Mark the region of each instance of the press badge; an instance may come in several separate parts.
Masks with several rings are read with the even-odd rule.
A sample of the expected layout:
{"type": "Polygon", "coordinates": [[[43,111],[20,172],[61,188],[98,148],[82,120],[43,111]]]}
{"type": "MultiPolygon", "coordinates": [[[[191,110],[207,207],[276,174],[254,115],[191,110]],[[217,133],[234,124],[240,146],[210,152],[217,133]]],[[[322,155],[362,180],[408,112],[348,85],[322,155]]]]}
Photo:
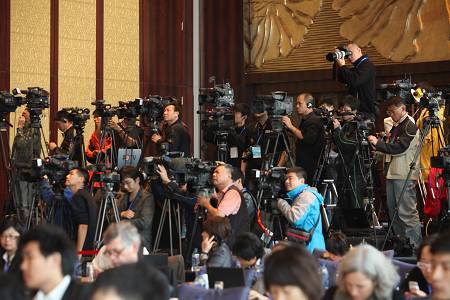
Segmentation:
{"type": "Polygon", "coordinates": [[[231,147],[230,150],[230,158],[235,159],[233,158],[238,158],[239,154],[238,156],[238,148],[236,147],[231,147]]]}
{"type": "Polygon", "coordinates": [[[251,147],[252,157],[255,158],[261,158],[261,148],[258,144],[257,146],[251,146],[250,149],[251,147]]]}

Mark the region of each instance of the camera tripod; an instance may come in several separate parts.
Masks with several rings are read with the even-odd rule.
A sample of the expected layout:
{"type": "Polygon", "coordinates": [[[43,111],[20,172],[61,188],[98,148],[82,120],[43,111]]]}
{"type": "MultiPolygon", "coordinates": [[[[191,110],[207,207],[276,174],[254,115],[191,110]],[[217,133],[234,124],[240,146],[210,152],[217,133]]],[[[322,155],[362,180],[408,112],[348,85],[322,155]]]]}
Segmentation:
{"type": "Polygon", "coordinates": [[[2,165],[4,169],[4,174],[6,174],[7,184],[7,192],[8,198],[5,204],[5,209],[7,209],[9,205],[13,204],[12,201],[12,193],[11,189],[12,179],[12,172],[11,159],[9,151],[9,145],[7,137],[8,137],[8,131],[11,126],[12,129],[13,125],[6,119],[5,113],[0,113],[0,144],[2,159],[2,165]]]}
{"type": "Polygon", "coordinates": [[[168,215],[169,230],[170,254],[172,256],[174,255],[173,240],[172,218],[172,214],[176,216],[175,222],[178,235],[178,239],[179,253],[182,254],[181,230],[181,219],[180,204],[176,201],[175,205],[170,198],[166,197],[164,201],[161,217],[156,236],[153,251],[154,254],[158,252],[159,246],[167,215],[168,215]]]}
{"type": "Polygon", "coordinates": [[[113,214],[114,219],[113,221],[117,223],[120,221],[120,218],[116,201],[113,190],[114,186],[114,182],[110,181],[103,181],[103,187],[102,191],[104,194],[100,206],[96,227],[94,239],[94,247],[97,251],[99,249],[103,241],[102,237],[103,233],[103,228],[105,220],[107,217],[108,208],[111,207],[113,214]]]}
{"type": "Polygon", "coordinates": [[[425,120],[425,126],[420,135],[418,145],[415,151],[414,156],[411,163],[410,162],[410,167],[402,188],[401,192],[398,199],[395,203],[395,209],[389,225],[388,230],[383,241],[381,249],[385,249],[384,248],[387,242],[388,238],[392,231],[394,223],[399,216],[399,205],[402,201],[405,195],[407,188],[408,183],[413,173],[416,169],[417,163],[424,144],[425,140],[428,135],[433,129],[438,132],[439,144],[445,145],[445,141],[440,140],[443,135],[443,130],[441,126],[440,121],[438,117],[433,109],[429,109],[429,116],[427,120],[425,120]]]}
{"type": "Polygon", "coordinates": [[[218,131],[215,136],[217,152],[217,159],[218,161],[227,162],[229,148],[228,145],[228,137],[229,133],[225,131],[218,131]]]}
{"type": "Polygon", "coordinates": [[[75,127],[75,135],[73,138],[71,148],[69,152],[69,156],[71,160],[75,160],[79,162],[79,167],[84,168],[86,168],[85,146],[84,139],[84,128],[83,126],[77,127],[79,126],[75,127]]]}

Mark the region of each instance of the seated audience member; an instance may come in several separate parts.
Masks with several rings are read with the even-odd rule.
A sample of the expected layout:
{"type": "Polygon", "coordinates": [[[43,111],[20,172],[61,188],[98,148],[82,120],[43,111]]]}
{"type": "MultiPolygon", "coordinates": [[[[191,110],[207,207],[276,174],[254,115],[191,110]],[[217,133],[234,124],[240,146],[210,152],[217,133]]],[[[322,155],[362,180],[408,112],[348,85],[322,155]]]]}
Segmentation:
{"type": "Polygon", "coordinates": [[[430,235],[425,239],[421,245],[418,250],[417,262],[417,266],[409,272],[407,276],[400,286],[400,291],[405,293],[408,296],[414,296],[425,297],[431,293],[431,262],[432,256],[430,250],[430,246],[436,239],[438,235],[430,235]],[[416,282],[418,285],[418,289],[410,288],[410,282],[416,282]]]}
{"type": "Polygon", "coordinates": [[[437,237],[437,238],[431,245],[431,253],[432,257],[431,262],[431,285],[432,291],[431,293],[432,299],[450,299],[450,232],[447,232],[437,237]]]}
{"type": "Polygon", "coordinates": [[[169,299],[169,284],[165,276],[161,272],[145,263],[125,265],[108,270],[99,275],[93,286],[90,299],[95,300],[111,299],[112,300],[162,300],[169,299]]]}
{"type": "Polygon", "coordinates": [[[306,177],[306,173],[304,169],[300,167],[296,167],[287,170],[285,178],[285,186],[289,200],[287,201],[283,199],[279,198],[277,204],[278,208],[283,216],[288,220],[290,226],[313,234],[306,248],[311,252],[315,249],[325,249],[325,243],[322,231],[322,226],[320,208],[323,202],[323,197],[318,193],[316,188],[311,187],[305,183],[306,177]]]}
{"type": "Polygon", "coordinates": [[[234,264],[231,252],[226,242],[227,238],[230,236],[231,230],[231,226],[228,218],[210,215],[203,224],[202,240],[201,247],[201,254],[200,256],[201,264],[205,264],[209,267],[232,267],[234,264]]]}
{"type": "Polygon", "coordinates": [[[37,292],[33,299],[39,300],[48,299],[56,300],[65,299],[85,299],[85,289],[70,277],[73,273],[76,260],[76,253],[75,246],[66,235],[64,231],[57,226],[43,225],[34,228],[24,234],[21,240],[20,245],[22,260],[20,267],[22,271],[25,286],[31,290],[36,290],[37,292]]]}
{"type": "Polygon", "coordinates": [[[20,281],[17,277],[10,274],[0,274],[0,299],[9,300],[28,300],[32,298],[27,294],[22,285],[20,281]]]}
{"type": "Polygon", "coordinates": [[[245,269],[255,266],[258,260],[262,258],[264,254],[264,246],[261,240],[254,234],[250,232],[245,232],[247,233],[242,233],[237,236],[234,244],[232,249],[232,253],[239,263],[241,267],[245,269]]]}
{"type": "Polygon", "coordinates": [[[265,261],[264,280],[266,290],[270,295],[272,300],[317,300],[321,299],[323,289],[321,277],[319,271],[319,265],[312,255],[303,247],[299,245],[297,246],[288,246],[269,255],[265,261]]]}
{"type": "Polygon", "coordinates": [[[327,252],[323,253],[322,258],[327,259],[334,261],[338,261],[341,260],[344,255],[349,251],[350,247],[347,238],[345,234],[339,231],[340,232],[332,232],[330,236],[326,241],[326,251],[327,252]]]}
{"type": "Polygon", "coordinates": [[[143,246],[149,251],[151,250],[152,225],[155,208],[155,203],[152,194],[145,191],[142,187],[143,180],[142,175],[138,170],[138,169],[132,166],[125,166],[120,170],[120,175],[123,187],[126,192],[120,195],[117,204],[121,220],[122,219],[131,222],[138,230],[141,237],[143,246]]]}
{"type": "Polygon", "coordinates": [[[0,261],[0,268],[2,272],[20,275],[20,254],[18,251],[18,246],[19,240],[24,231],[22,226],[16,218],[9,218],[5,219],[0,229],[0,254],[2,259],[0,261]]]}
{"type": "Polygon", "coordinates": [[[331,287],[326,293],[324,299],[349,299],[353,300],[384,299],[402,298],[397,291],[394,290],[399,280],[399,277],[392,262],[382,253],[372,246],[368,245],[361,245],[351,249],[343,258],[338,268],[338,277],[336,281],[338,287],[331,287]]]}

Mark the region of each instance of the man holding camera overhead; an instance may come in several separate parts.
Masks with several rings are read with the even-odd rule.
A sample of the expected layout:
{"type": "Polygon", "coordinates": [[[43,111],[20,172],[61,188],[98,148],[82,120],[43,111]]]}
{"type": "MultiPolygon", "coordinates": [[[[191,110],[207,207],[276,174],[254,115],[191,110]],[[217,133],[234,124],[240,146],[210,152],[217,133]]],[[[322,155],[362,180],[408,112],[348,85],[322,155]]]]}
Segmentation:
{"type": "Polygon", "coordinates": [[[343,49],[336,49],[336,52],[327,54],[327,59],[334,60],[333,75],[339,82],[344,83],[348,86],[350,94],[357,98],[360,104],[360,112],[365,113],[367,117],[374,120],[379,111],[376,105],[376,89],[375,80],[376,74],[375,67],[369,59],[367,55],[363,55],[360,47],[354,43],[350,43],[343,49]],[[353,65],[353,67],[348,67],[345,61],[346,57],[353,65]]]}

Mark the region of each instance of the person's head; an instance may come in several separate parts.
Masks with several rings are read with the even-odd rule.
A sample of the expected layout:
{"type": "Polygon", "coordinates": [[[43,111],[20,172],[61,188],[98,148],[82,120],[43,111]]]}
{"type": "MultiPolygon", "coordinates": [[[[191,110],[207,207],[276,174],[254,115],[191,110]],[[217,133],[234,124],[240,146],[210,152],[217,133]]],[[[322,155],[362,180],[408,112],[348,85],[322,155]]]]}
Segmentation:
{"type": "Polygon", "coordinates": [[[344,256],[339,265],[338,270],[339,276],[337,280],[337,284],[339,291],[345,294],[353,300],[363,300],[368,299],[372,296],[378,299],[385,299],[390,298],[394,288],[399,281],[399,277],[392,262],[382,253],[372,246],[368,245],[360,245],[352,249],[344,256]]]}
{"type": "Polygon", "coordinates": [[[303,168],[299,167],[293,167],[295,168],[291,168],[287,169],[285,177],[285,190],[290,191],[305,183],[307,176],[306,172],[303,168]]]}
{"type": "Polygon", "coordinates": [[[233,181],[235,186],[236,186],[241,190],[242,190],[244,186],[243,187],[244,176],[240,168],[234,167],[233,168],[232,177],[232,181],[233,181]]]}
{"type": "Polygon", "coordinates": [[[303,93],[299,95],[298,96],[296,100],[296,107],[297,113],[301,116],[305,116],[312,112],[313,111],[314,103],[314,99],[312,95],[308,93],[303,93]]]}
{"type": "Polygon", "coordinates": [[[68,237],[64,231],[58,227],[50,225],[42,225],[36,227],[25,233],[21,239],[20,246],[22,257],[22,261],[20,267],[23,275],[23,279],[26,286],[31,289],[39,289],[48,292],[54,288],[61,281],[64,276],[73,274],[75,263],[77,259],[75,245],[68,237]]]}
{"type": "Polygon", "coordinates": [[[347,49],[353,53],[349,56],[349,59],[352,63],[358,60],[362,55],[362,51],[360,47],[356,44],[354,43],[350,43],[347,45],[347,49]]]}
{"type": "Polygon", "coordinates": [[[431,248],[431,244],[436,240],[438,236],[437,234],[433,234],[426,237],[421,244],[418,249],[417,261],[417,265],[427,282],[431,284],[432,278],[431,265],[432,259],[431,248]]]}
{"type": "Polygon", "coordinates": [[[99,111],[95,110],[94,109],[93,115],[95,127],[96,129],[100,129],[101,128],[101,124],[102,118],[99,111]]]}
{"type": "Polygon", "coordinates": [[[239,262],[242,268],[246,268],[252,266],[256,264],[257,260],[262,258],[264,254],[264,246],[261,240],[253,233],[250,232],[241,233],[236,236],[232,249],[232,252],[239,262]]]}
{"type": "Polygon", "coordinates": [[[239,126],[243,126],[247,120],[250,113],[250,108],[248,104],[246,103],[238,103],[233,107],[234,117],[234,124],[239,126]]]}
{"type": "Polygon", "coordinates": [[[171,102],[165,106],[163,114],[164,121],[170,125],[174,123],[180,118],[181,114],[181,108],[179,103],[177,102],[179,101],[174,101],[172,102],[171,102]]]}
{"type": "Polygon", "coordinates": [[[141,185],[143,181],[142,174],[136,167],[130,166],[124,166],[121,170],[120,172],[120,176],[123,187],[128,193],[131,193],[138,192],[141,187],[141,185]]]}
{"type": "Polygon", "coordinates": [[[387,102],[387,108],[386,113],[391,117],[394,122],[399,122],[407,113],[406,109],[406,105],[404,103],[402,98],[398,96],[395,96],[390,98],[387,102]]]}
{"type": "Polygon", "coordinates": [[[91,293],[91,300],[100,300],[104,299],[117,300],[126,300],[130,299],[135,300],[162,300],[169,299],[170,294],[168,281],[163,273],[143,262],[141,263],[124,265],[111,269],[107,270],[99,275],[93,285],[91,293]]]}
{"type": "Polygon", "coordinates": [[[86,169],[80,168],[75,168],[71,170],[70,170],[66,177],[65,185],[74,191],[85,187],[89,181],[89,174],[86,169]]]}
{"type": "Polygon", "coordinates": [[[337,232],[332,232],[329,237],[326,241],[326,250],[334,255],[339,256],[344,256],[348,251],[350,247],[347,238],[345,234],[339,231],[337,232]]]}
{"type": "Polygon", "coordinates": [[[215,187],[221,190],[228,186],[229,185],[233,182],[232,176],[234,167],[228,164],[222,164],[218,166],[217,166],[214,171],[212,177],[212,181],[215,187]]]}
{"type": "Polygon", "coordinates": [[[55,122],[57,127],[61,132],[65,132],[68,129],[73,125],[73,121],[71,115],[65,110],[62,110],[58,111],[54,119],[55,122]]]}
{"type": "Polygon", "coordinates": [[[203,227],[202,238],[208,238],[214,235],[216,242],[220,243],[228,238],[231,233],[231,226],[228,218],[224,217],[208,215],[207,219],[203,223],[203,227]]]}
{"type": "Polygon", "coordinates": [[[107,229],[104,234],[104,240],[105,254],[110,260],[113,267],[115,267],[126,264],[135,263],[138,261],[141,242],[141,238],[136,227],[129,222],[123,221],[117,223],[112,223],[107,229]]]}
{"type": "Polygon", "coordinates": [[[432,276],[431,274],[432,296],[433,299],[450,299],[450,233],[449,231],[438,236],[435,241],[431,245],[431,252],[432,256],[431,263],[432,269],[431,267],[432,276]]]}
{"type": "MultiPolygon", "coordinates": [[[[339,103],[339,113],[345,114],[346,113],[351,113],[355,114],[357,112],[358,106],[357,100],[351,95],[346,95],[339,103]]],[[[354,119],[354,115],[343,115],[342,119],[345,121],[351,121],[354,119]]]]}
{"type": "Polygon", "coordinates": [[[301,299],[317,300],[321,299],[323,289],[321,277],[319,273],[319,265],[315,259],[304,247],[298,246],[294,246],[285,248],[269,255],[265,261],[264,268],[264,283],[273,300],[286,299],[296,299],[303,300],[301,299]]]}
{"type": "Polygon", "coordinates": [[[19,240],[24,231],[23,227],[15,217],[11,217],[4,220],[0,228],[0,245],[2,250],[10,254],[15,254],[18,248],[19,240]]]}
{"type": "Polygon", "coordinates": [[[320,100],[318,104],[318,107],[322,108],[328,111],[334,111],[336,107],[336,101],[332,98],[324,98],[320,100]]]}

